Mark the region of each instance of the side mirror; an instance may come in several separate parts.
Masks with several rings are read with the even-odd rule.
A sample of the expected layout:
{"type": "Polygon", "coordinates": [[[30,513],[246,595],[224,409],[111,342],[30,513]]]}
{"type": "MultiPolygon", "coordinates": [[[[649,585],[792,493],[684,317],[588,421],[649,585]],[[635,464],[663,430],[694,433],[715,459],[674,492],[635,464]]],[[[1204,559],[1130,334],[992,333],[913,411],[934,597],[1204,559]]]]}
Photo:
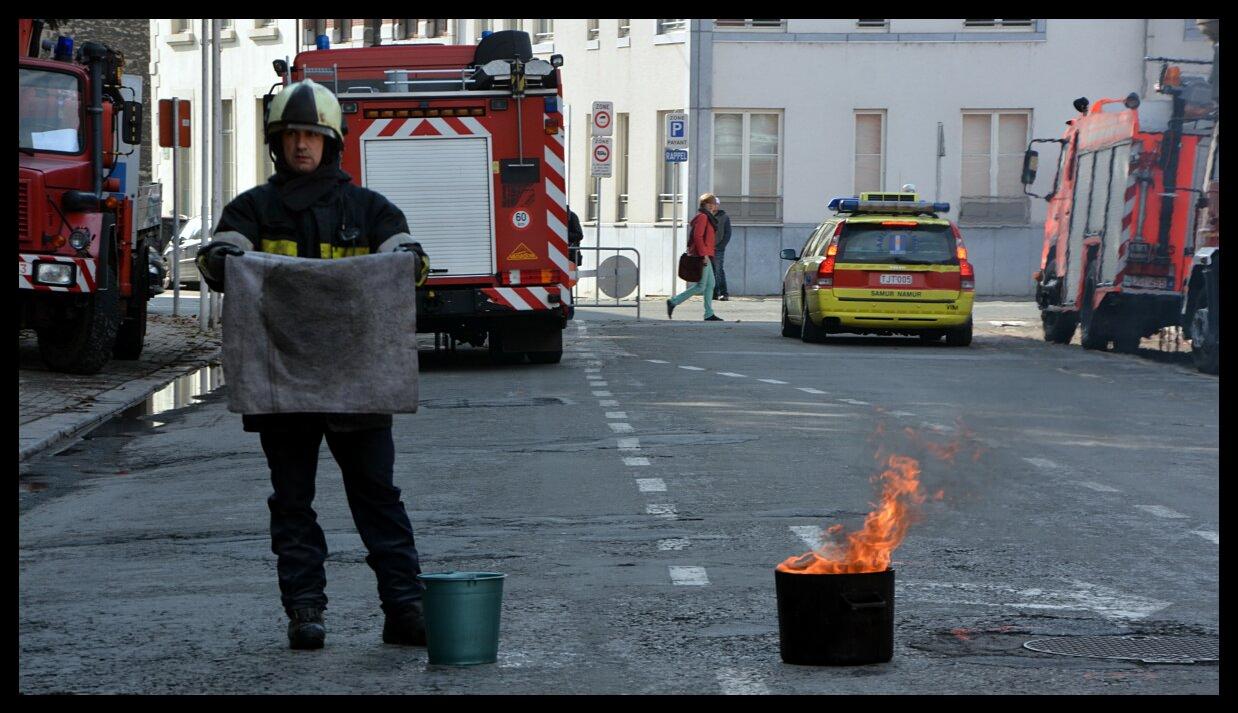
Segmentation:
{"type": "Polygon", "coordinates": [[[790,260],[794,261],[799,259],[799,255],[798,255],[796,250],[792,248],[786,248],[781,250],[780,257],[783,260],[790,260]]]}
{"type": "Polygon", "coordinates": [[[1021,179],[1021,183],[1026,186],[1034,183],[1036,177],[1038,166],[1038,152],[1030,149],[1026,151],[1023,164],[1021,179]]]}
{"type": "Polygon", "coordinates": [[[139,145],[142,140],[142,125],[143,107],[140,102],[132,101],[124,101],[122,110],[123,114],[122,121],[122,137],[125,143],[132,145],[139,145]]]}

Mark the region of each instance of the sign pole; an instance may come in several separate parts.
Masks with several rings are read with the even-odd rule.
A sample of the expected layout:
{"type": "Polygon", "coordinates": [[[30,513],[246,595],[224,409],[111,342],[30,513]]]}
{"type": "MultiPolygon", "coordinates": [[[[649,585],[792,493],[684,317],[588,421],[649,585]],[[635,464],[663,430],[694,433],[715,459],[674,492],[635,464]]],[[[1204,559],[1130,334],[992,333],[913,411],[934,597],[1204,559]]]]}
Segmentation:
{"type": "Polygon", "coordinates": [[[677,257],[674,253],[678,248],[678,212],[679,202],[678,198],[679,190],[679,165],[674,166],[672,185],[672,240],[671,263],[671,297],[678,293],[677,284],[677,257]]]}
{"type": "Polygon", "coordinates": [[[179,98],[174,96],[172,100],[173,123],[172,134],[172,168],[173,204],[172,265],[168,266],[173,287],[173,305],[172,312],[173,316],[179,316],[179,259],[180,251],[179,238],[181,227],[179,218],[180,214],[178,176],[178,154],[180,130],[179,98]]]}
{"type": "MultiPolygon", "coordinates": [[[[602,176],[595,176],[595,190],[597,197],[596,219],[595,232],[595,247],[600,248],[601,244],[600,236],[602,219],[601,212],[602,208],[601,187],[602,176]]],[[[600,265],[600,250],[595,252],[595,271],[600,265]]],[[[600,290],[595,285],[595,305],[600,304],[600,290]]]]}

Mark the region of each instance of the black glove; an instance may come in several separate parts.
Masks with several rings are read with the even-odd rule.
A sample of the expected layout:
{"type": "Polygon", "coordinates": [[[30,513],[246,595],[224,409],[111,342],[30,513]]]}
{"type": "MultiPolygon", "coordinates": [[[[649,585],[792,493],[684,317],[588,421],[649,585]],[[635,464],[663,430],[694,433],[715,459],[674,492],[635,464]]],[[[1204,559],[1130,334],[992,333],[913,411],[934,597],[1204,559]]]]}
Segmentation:
{"type": "Polygon", "coordinates": [[[428,256],[419,242],[409,242],[398,245],[394,251],[410,252],[416,254],[419,258],[417,272],[416,286],[420,287],[424,284],[429,273],[430,265],[428,256]]]}
{"type": "Polygon", "coordinates": [[[235,245],[225,242],[214,242],[199,248],[197,252],[196,264],[200,273],[210,289],[219,292],[224,292],[225,258],[228,255],[243,256],[245,251],[235,245]]]}

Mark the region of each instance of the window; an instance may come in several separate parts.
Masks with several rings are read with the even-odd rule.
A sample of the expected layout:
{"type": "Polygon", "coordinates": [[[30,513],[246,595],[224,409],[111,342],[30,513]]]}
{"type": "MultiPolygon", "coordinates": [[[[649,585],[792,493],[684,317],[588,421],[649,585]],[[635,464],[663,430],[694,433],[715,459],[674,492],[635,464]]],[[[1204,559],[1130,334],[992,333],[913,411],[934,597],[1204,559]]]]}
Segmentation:
{"type": "Polygon", "coordinates": [[[352,19],[334,19],[334,29],[332,38],[332,42],[339,43],[350,42],[352,38],[351,34],[352,26],[352,19]]]}
{"type": "Polygon", "coordinates": [[[426,36],[433,38],[441,37],[450,33],[449,19],[432,19],[427,21],[427,29],[426,36]]]}
{"type": "Polygon", "coordinates": [[[682,31],[686,29],[687,23],[687,19],[657,19],[657,29],[656,34],[666,34],[671,32],[682,31]]]}
{"type": "Polygon", "coordinates": [[[615,153],[618,160],[615,168],[616,222],[626,222],[628,218],[628,171],[629,149],[629,113],[617,113],[615,128],[615,153]]]}
{"type": "Polygon", "coordinates": [[[24,68],[19,71],[20,100],[19,104],[19,148],[78,154],[83,149],[82,124],[82,88],[77,77],[67,73],[24,68]]]}
{"type": "Polygon", "coordinates": [[[235,151],[235,128],[234,105],[232,100],[224,99],[221,103],[221,129],[220,134],[222,141],[222,200],[225,205],[236,196],[236,189],[235,170],[236,166],[235,151]]]}
{"type": "Polygon", "coordinates": [[[268,145],[264,142],[265,130],[263,110],[263,100],[259,97],[256,101],[256,112],[255,110],[257,129],[255,135],[257,139],[256,176],[256,183],[261,184],[266,182],[268,178],[274,174],[275,170],[273,161],[270,156],[268,145]]]}
{"type": "Polygon", "coordinates": [[[719,29],[783,29],[785,26],[783,19],[715,19],[715,27],[719,29]]]}
{"type": "Polygon", "coordinates": [[[735,219],[750,222],[777,222],[781,220],[780,155],[781,114],[769,112],[718,112],[713,115],[714,127],[712,190],[723,203],[735,206],[736,210],[730,212],[735,219]]]}
{"type": "Polygon", "coordinates": [[[398,40],[411,39],[417,36],[418,19],[396,19],[393,29],[393,39],[398,40]]]}
{"type": "Polygon", "coordinates": [[[234,29],[234,19],[220,19],[219,22],[220,31],[223,32],[234,29]]]}
{"type": "Polygon", "coordinates": [[[534,44],[548,42],[552,42],[554,38],[554,19],[536,19],[534,22],[535,30],[533,40],[534,44]]]}
{"type": "Polygon", "coordinates": [[[990,28],[1006,28],[1010,27],[1027,28],[1034,27],[1034,19],[965,19],[964,22],[965,27],[990,28]]]}
{"type": "Polygon", "coordinates": [[[625,38],[629,37],[630,31],[630,19],[618,19],[618,27],[617,38],[625,38]]]}
{"type": "Polygon", "coordinates": [[[599,40],[599,19],[587,19],[587,34],[586,39],[589,41],[599,40]]]}
{"type": "Polygon", "coordinates": [[[960,221],[970,223],[1025,224],[1029,218],[1030,205],[1020,180],[1023,156],[1028,142],[1030,123],[1030,112],[1024,111],[968,112],[963,113],[961,152],[961,194],[960,221]]]}
{"type": "Polygon", "coordinates": [[[254,28],[261,28],[274,27],[276,23],[276,19],[254,19],[254,28]]]}
{"type": "Polygon", "coordinates": [[[674,218],[683,220],[683,209],[682,194],[685,188],[681,167],[681,163],[664,162],[663,149],[665,141],[666,114],[677,110],[659,111],[657,115],[658,139],[655,147],[657,152],[656,161],[659,166],[658,201],[656,220],[669,222],[674,218]]]}
{"type": "Polygon", "coordinates": [[[192,31],[191,19],[171,19],[171,34],[178,34],[192,31]]]}
{"type": "MultiPolygon", "coordinates": [[[[592,165],[591,161],[592,135],[587,131],[584,138],[585,144],[583,173],[586,177],[587,202],[584,220],[590,222],[598,220],[598,195],[597,190],[599,179],[591,175],[592,165]]],[[[592,114],[587,112],[583,126],[592,127],[592,114]]]]}
{"type": "Polygon", "coordinates": [[[867,29],[888,29],[888,19],[857,19],[856,22],[858,28],[867,29]]]}
{"type": "Polygon", "coordinates": [[[884,112],[855,112],[855,160],[854,191],[858,194],[865,191],[882,191],[885,184],[883,156],[884,138],[884,112]]]}

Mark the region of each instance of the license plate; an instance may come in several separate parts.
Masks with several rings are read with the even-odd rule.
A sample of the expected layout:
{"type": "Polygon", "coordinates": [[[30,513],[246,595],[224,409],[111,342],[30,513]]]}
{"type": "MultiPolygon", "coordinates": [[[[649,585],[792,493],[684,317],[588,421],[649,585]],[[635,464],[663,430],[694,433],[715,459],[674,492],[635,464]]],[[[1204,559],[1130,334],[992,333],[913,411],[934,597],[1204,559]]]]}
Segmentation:
{"type": "Polygon", "coordinates": [[[913,276],[909,274],[881,274],[878,282],[883,285],[909,285],[913,284],[913,276]]]}
{"type": "Polygon", "coordinates": [[[1123,279],[1124,287],[1149,289],[1168,290],[1172,289],[1172,278],[1163,276],[1126,275],[1123,279]]]}
{"type": "Polygon", "coordinates": [[[32,267],[30,263],[23,261],[19,261],[19,275],[27,276],[31,275],[32,271],[32,267]]]}

